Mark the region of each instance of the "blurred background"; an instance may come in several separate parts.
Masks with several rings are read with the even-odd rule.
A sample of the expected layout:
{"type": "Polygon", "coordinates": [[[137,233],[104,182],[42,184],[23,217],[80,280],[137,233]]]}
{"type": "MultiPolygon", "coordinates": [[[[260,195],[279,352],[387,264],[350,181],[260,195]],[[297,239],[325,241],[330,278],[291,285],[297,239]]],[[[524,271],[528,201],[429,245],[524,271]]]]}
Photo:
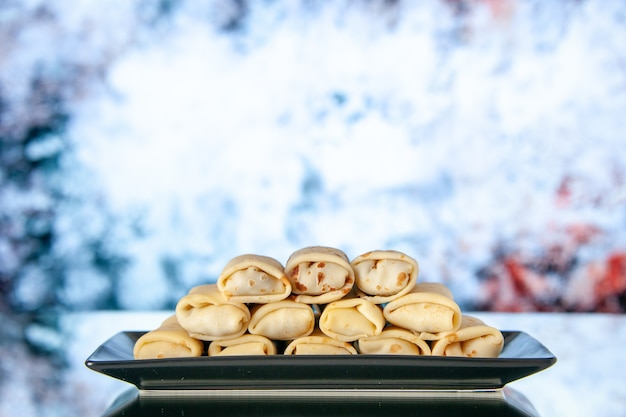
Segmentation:
{"type": "MultiPolygon", "coordinates": [[[[399,249],[420,262],[420,280],[446,283],[464,310],[495,311],[626,312],[626,3],[621,1],[458,0],[396,1],[231,0],[39,1],[0,0],[0,305],[2,358],[9,355],[54,369],[64,369],[63,326],[54,318],[65,312],[112,310],[169,310],[192,286],[214,281],[228,259],[243,253],[264,254],[285,262],[294,249],[317,244],[341,248],[351,258],[373,249],[399,249]]],[[[16,367],[3,358],[0,379],[14,372],[16,367]]],[[[37,400],[62,403],[60,398],[37,400]]]]}

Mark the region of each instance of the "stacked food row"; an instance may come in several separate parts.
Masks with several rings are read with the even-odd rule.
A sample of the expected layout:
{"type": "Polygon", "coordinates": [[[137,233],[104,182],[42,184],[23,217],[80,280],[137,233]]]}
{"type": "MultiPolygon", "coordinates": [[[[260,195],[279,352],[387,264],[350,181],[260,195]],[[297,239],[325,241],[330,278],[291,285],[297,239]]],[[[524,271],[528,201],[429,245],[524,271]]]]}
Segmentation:
{"type": "Polygon", "coordinates": [[[294,251],[284,266],[274,258],[258,255],[242,255],[234,258],[225,266],[216,283],[194,287],[178,301],[175,313],[155,329],[141,336],[135,344],[134,355],[136,359],[229,355],[366,354],[391,354],[484,357],[498,357],[503,347],[503,336],[499,330],[462,313],[448,288],[438,283],[417,283],[419,267],[415,259],[399,251],[389,250],[368,252],[350,260],[343,251],[332,247],[313,246],[294,251]]]}

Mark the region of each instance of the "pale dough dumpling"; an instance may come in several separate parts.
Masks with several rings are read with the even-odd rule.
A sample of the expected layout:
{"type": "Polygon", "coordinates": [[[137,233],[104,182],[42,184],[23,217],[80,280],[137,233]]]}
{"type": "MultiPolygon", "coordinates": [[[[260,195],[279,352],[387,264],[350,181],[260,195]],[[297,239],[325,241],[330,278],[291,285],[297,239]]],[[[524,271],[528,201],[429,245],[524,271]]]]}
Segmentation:
{"type": "Polygon", "coordinates": [[[487,325],[482,321],[475,317],[463,315],[461,326],[457,331],[445,336],[433,343],[432,350],[432,355],[445,356],[480,357],[493,358],[498,357],[502,350],[504,345],[504,339],[502,333],[497,329],[487,325]]]}
{"type": "Polygon", "coordinates": [[[358,354],[354,346],[350,343],[337,340],[324,334],[317,328],[311,335],[299,338],[292,341],[288,344],[284,351],[285,355],[346,355],[358,354]]]}
{"type": "Polygon", "coordinates": [[[192,336],[201,340],[209,341],[230,339],[240,336],[246,332],[250,319],[250,311],[246,304],[228,300],[219,290],[215,284],[206,284],[192,288],[187,295],[183,296],[176,305],[176,316],[181,326],[192,336]]]}
{"type": "Polygon", "coordinates": [[[295,296],[295,301],[310,304],[325,304],[342,298],[350,292],[354,284],[354,272],[346,254],[339,249],[320,246],[311,246],[295,251],[289,258],[285,266],[285,273],[291,284],[292,291],[295,296]]]}
{"type": "Polygon", "coordinates": [[[366,337],[359,339],[357,344],[359,353],[364,354],[378,354],[428,356],[431,355],[431,349],[428,343],[424,340],[420,338],[412,331],[394,326],[391,326],[384,329],[379,335],[366,337]]]}
{"type": "Polygon", "coordinates": [[[217,287],[227,299],[243,303],[268,303],[283,300],[291,294],[291,284],[285,275],[283,265],[274,258],[258,255],[248,254],[238,256],[230,260],[226,265],[217,280],[217,287]]]}
{"type": "Polygon", "coordinates": [[[311,305],[301,303],[291,300],[283,300],[271,303],[255,305],[251,310],[251,317],[248,329],[249,333],[262,335],[273,340],[291,340],[311,334],[315,327],[316,319],[314,311],[311,305]]]}
{"type": "Polygon", "coordinates": [[[376,304],[383,304],[398,298],[412,290],[416,283],[419,271],[419,267],[417,261],[411,257],[401,252],[393,250],[378,250],[365,253],[357,257],[351,262],[355,273],[356,294],[376,304]]]}
{"type": "Polygon", "coordinates": [[[177,320],[175,314],[165,320],[159,327],[142,335],[134,344],[133,355],[135,359],[155,359],[185,357],[194,357],[201,356],[203,352],[204,346],[203,342],[190,336],[186,330],[181,327],[177,320]]]}
{"type": "Polygon", "coordinates": [[[419,337],[425,340],[436,340],[448,333],[456,331],[460,327],[462,314],[459,306],[452,298],[452,294],[448,288],[439,283],[417,283],[412,291],[388,303],[383,310],[385,318],[393,325],[415,331],[419,337]]]}
{"type": "Polygon", "coordinates": [[[273,341],[263,336],[249,334],[245,334],[233,339],[214,341],[210,343],[208,350],[208,356],[231,356],[254,355],[266,356],[267,355],[275,355],[277,352],[276,347],[273,341]]]}
{"type": "Polygon", "coordinates": [[[383,315],[382,310],[379,306],[363,298],[347,298],[329,303],[324,309],[319,320],[319,327],[322,332],[327,335],[341,341],[350,342],[366,336],[374,336],[379,334],[385,326],[385,319],[383,315]]]}

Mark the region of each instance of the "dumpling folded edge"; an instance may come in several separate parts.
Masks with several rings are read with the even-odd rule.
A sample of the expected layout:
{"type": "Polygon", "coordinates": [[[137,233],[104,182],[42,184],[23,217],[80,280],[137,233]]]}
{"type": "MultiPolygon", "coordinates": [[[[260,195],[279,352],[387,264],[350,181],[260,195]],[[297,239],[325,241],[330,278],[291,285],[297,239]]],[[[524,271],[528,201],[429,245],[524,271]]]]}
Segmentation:
{"type": "Polygon", "coordinates": [[[215,284],[204,284],[192,288],[187,295],[180,298],[176,306],[176,316],[180,325],[193,337],[201,340],[208,341],[227,339],[238,337],[246,332],[250,319],[251,314],[246,304],[227,300],[220,292],[215,284]],[[228,310],[229,314],[220,313],[216,314],[216,309],[228,310]],[[213,310],[210,314],[203,314],[202,309],[213,310]],[[222,323],[215,318],[222,318],[222,323]]]}
{"type": "Polygon", "coordinates": [[[393,250],[375,250],[363,254],[353,259],[351,263],[355,272],[355,291],[358,296],[367,299],[376,304],[382,304],[387,303],[404,295],[411,291],[417,282],[419,271],[419,263],[413,258],[399,251],[393,250]],[[405,262],[412,267],[405,285],[394,294],[386,295],[381,295],[364,292],[359,286],[361,278],[358,273],[357,265],[362,262],[371,260],[376,261],[392,260],[405,262]]]}
{"type": "Polygon", "coordinates": [[[347,295],[351,292],[354,285],[355,279],[354,271],[347,255],[341,250],[336,248],[323,246],[309,246],[298,250],[292,253],[285,264],[285,273],[289,279],[290,275],[295,268],[302,263],[329,262],[334,263],[345,269],[347,276],[343,286],[318,295],[304,294],[299,294],[293,291],[293,296],[295,301],[308,304],[326,304],[340,299],[347,295]]]}
{"type": "Polygon", "coordinates": [[[133,352],[134,359],[157,359],[179,357],[196,357],[201,356],[204,350],[204,342],[190,336],[186,330],[180,326],[174,314],[164,321],[159,327],[144,334],[137,339],[134,345],[133,352]],[[153,349],[148,349],[148,345],[160,345],[156,354],[146,354],[147,350],[153,351],[153,349]],[[176,349],[175,355],[170,348],[171,344],[183,349],[176,349]]]}
{"type": "Polygon", "coordinates": [[[453,356],[476,357],[485,357],[489,358],[498,357],[504,346],[504,338],[502,332],[496,328],[488,325],[479,319],[472,316],[463,315],[461,327],[455,332],[446,335],[440,339],[432,343],[432,352],[433,356],[453,356]]]}
{"type": "Polygon", "coordinates": [[[261,255],[249,254],[244,254],[232,258],[226,265],[218,277],[217,282],[217,287],[227,299],[244,303],[268,303],[285,299],[290,295],[292,290],[290,281],[287,279],[283,265],[277,260],[271,257],[261,255]],[[236,272],[245,270],[251,267],[270,275],[270,279],[277,280],[282,288],[281,292],[271,293],[266,293],[248,294],[244,292],[240,293],[231,291],[227,288],[227,282],[236,272]]]}

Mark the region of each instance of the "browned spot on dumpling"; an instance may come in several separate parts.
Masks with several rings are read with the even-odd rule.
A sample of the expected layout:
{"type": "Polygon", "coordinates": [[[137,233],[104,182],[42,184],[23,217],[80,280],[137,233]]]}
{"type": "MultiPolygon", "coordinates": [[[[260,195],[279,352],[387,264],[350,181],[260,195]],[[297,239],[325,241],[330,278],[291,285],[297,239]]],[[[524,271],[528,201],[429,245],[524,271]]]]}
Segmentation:
{"type": "Polygon", "coordinates": [[[291,271],[290,276],[292,278],[294,278],[298,276],[299,274],[299,265],[298,265],[291,271]]]}
{"type": "Polygon", "coordinates": [[[403,287],[405,284],[408,278],[408,274],[407,276],[406,272],[400,272],[397,277],[396,285],[399,287],[403,287]]]}
{"type": "Polygon", "coordinates": [[[297,290],[301,292],[304,292],[308,290],[308,287],[300,282],[295,282],[294,285],[297,290]]]}
{"type": "Polygon", "coordinates": [[[249,279],[248,282],[249,287],[254,287],[256,285],[256,281],[252,279],[249,279]]]}
{"type": "Polygon", "coordinates": [[[318,286],[324,281],[325,277],[325,276],[324,272],[320,271],[319,271],[317,275],[317,282],[318,286]]]}
{"type": "Polygon", "coordinates": [[[398,353],[402,351],[403,350],[401,345],[396,343],[393,343],[390,347],[390,352],[393,353],[398,353]]]}
{"type": "Polygon", "coordinates": [[[317,264],[318,268],[320,268],[321,269],[325,267],[325,262],[320,262],[317,264]]]}

